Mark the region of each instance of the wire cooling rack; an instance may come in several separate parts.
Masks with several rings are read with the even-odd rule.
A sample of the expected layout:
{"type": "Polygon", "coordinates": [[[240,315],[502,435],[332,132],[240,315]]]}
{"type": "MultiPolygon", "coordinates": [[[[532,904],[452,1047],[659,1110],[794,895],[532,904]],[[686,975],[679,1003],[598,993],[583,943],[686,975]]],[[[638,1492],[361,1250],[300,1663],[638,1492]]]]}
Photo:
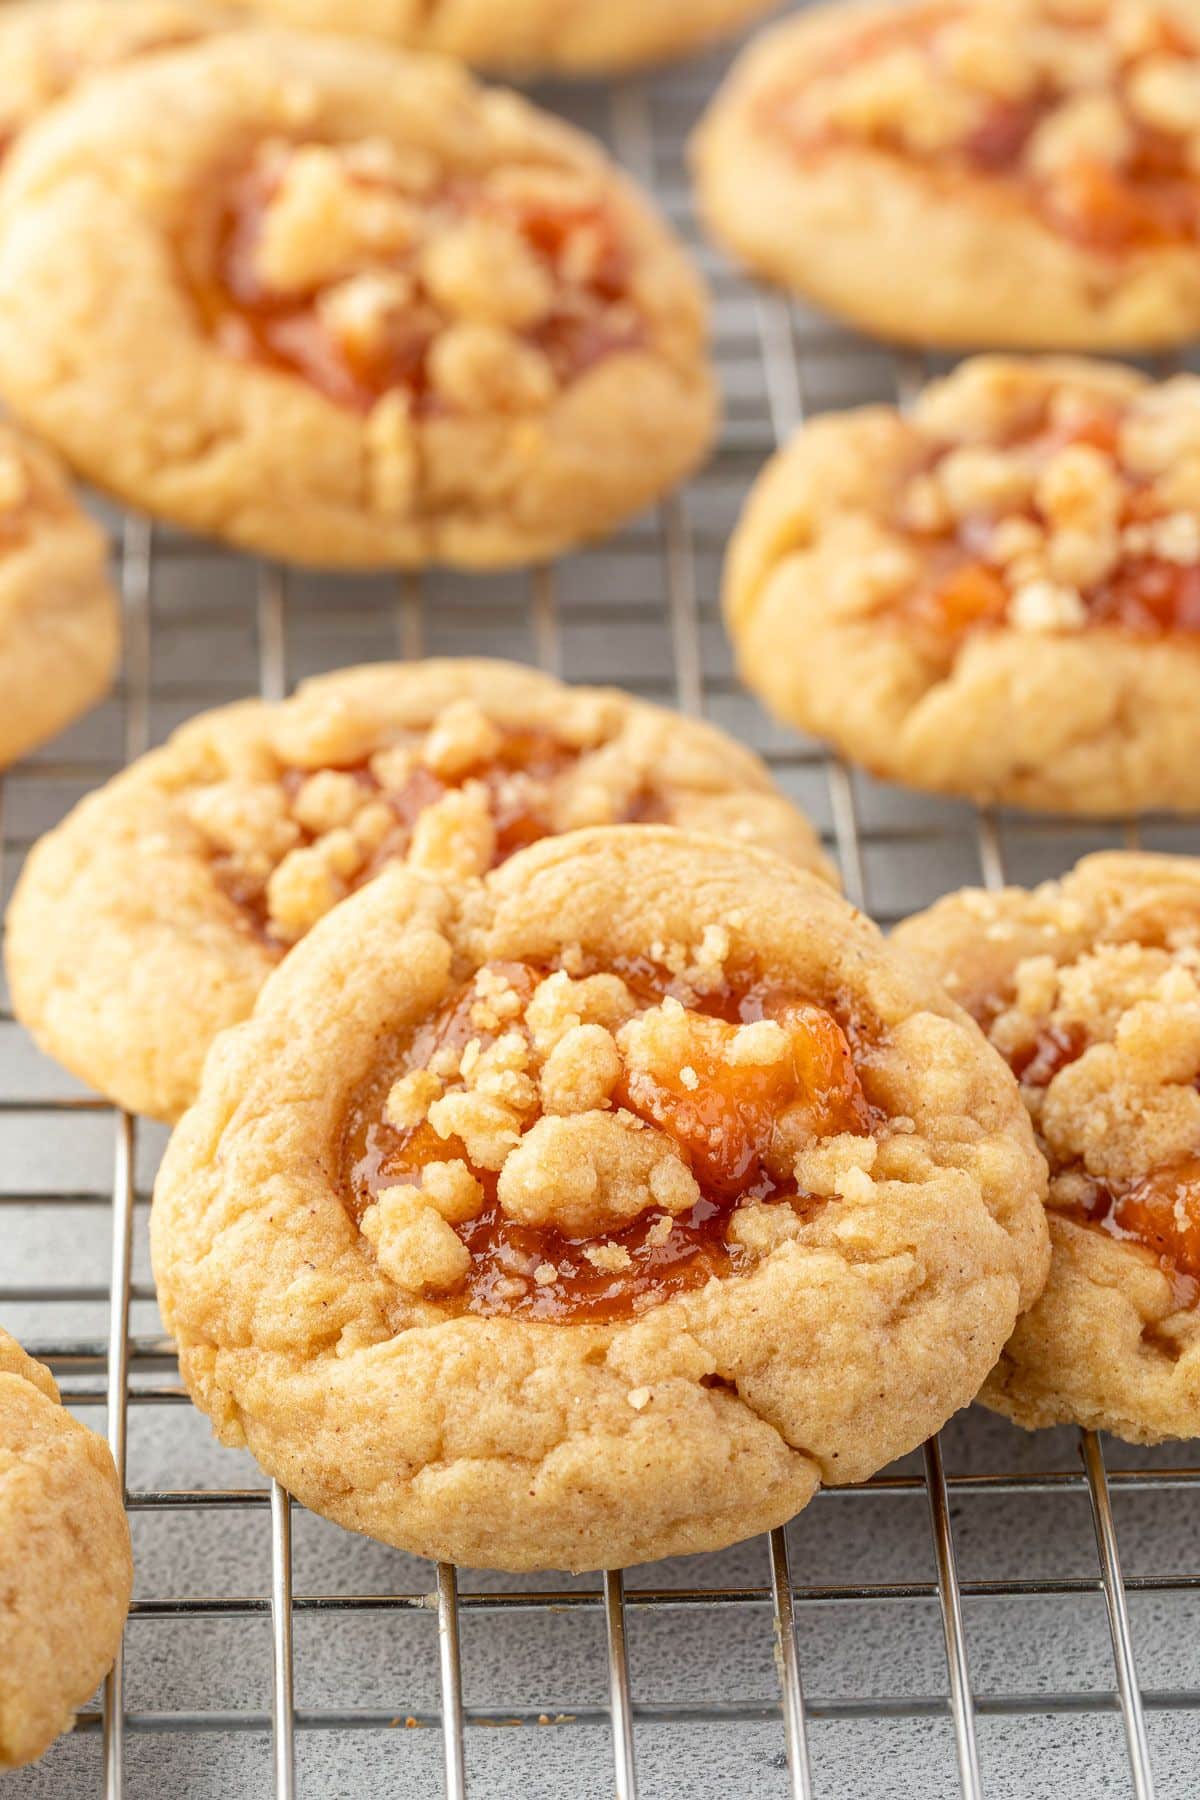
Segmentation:
{"type": "MultiPolygon", "coordinates": [[[[0,1307],[6,1322],[57,1371],[69,1404],[106,1431],[126,1490],[139,1574],[124,1654],[95,1704],[37,1768],[9,1778],[12,1797],[349,1795],[762,1797],[977,1796],[1194,1796],[1200,1729],[1200,1474],[1185,1446],[1139,1454],[1084,1433],[1023,1434],[975,1410],[915,1456],[860,1487],[824,1493],[789,1529],[721,1554],[588,1579],[517,1578],[431,1566],[343,1533],[297,1508],[245,1458],[217,1448],[187,1401],[156,1313],[145,1253],[146,1205],[163,1134],[87,1096],[38,1056],[6,1012],[0,1020],[0,1307]]],[[[713,284],[727,418],[719,455],[691,487],[609,544],[523,577],[347,580],[264,568],[132,518],[112,520],[127,620],[125,678],[115,699],[8,778],[3,842],[8,885],[29,843],[78,797],[193,711],[256,691],[273,699],[316,669],[373,657],[464,652],[517,656],[569,677],[612,682],[714,719],[759,748],[838,853],[848,894],[886,923],[963,881],[1041,878],[1098,845],[1138,841],[1134,826],[996,816],[879,786],[767,721],[733,681],[716,606],[721,552],[742,495],[765,455],[810,410],[906,394],[927,375],[926,360],[866,345],[740,280],[698,242],[688,213],[683,141],[720,68],[709,61],[653,82],[548,97],[610,142],[692,240],[713,284]]],[[[1140,830],[1158,848],[1197,848],[1190,829],[1151,819],[1140,830]]]]}

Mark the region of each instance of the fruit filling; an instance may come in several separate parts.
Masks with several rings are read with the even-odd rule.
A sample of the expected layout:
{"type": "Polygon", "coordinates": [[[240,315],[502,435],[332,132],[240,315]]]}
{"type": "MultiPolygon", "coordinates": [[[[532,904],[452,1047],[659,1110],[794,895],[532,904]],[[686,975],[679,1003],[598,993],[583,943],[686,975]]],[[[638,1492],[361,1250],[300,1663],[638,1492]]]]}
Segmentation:
{"type": "Polygon", "coordinates": [[[1193,1304],[1200,1295],[1200,1157],[1193,1157],[1153,1172],[1123,1191],[1115,1193],[1102,1183],[1086,1182],[1074,1212],[1121,1241],[1134,1242],[1153,1254],[1177,1286],[1180,1304],[1193,1304]]]}
{"type": "Polygon", "coordinates": [[[587,971],[508,962],[487,963],[451,996],[350,1108],[342,1151],[343,1193],[384,1274],[405,1292],[457,1312],[597,1323],[628,1318],[670,1296],[754,1267],[765,1246],[798,1229],[805,1213],[822,1204],[798,1189],[795,1158],[821,1137],[872,1135],[880,1119],[863,1088],[852,1026],[825,1007],[744,972],[727,974],[717,945],[682,976],[644,962],[587,971]]]}
{"type": "Polygon", "coordinates": [[[240,773],[196,787],[182,795],[183,813],[197,833],[216,883],[267,945],[282,951],[298,940],[338,902],[398,857],[431,874],[458,879],[481,875],[540,838],[584,824],[665,821],[671,812],[663,794],[633,768],[620,769],[604,755],[603,736],[569,743],[545,729],[496,724],[474,700],[463,698],[444,707],[424,731],[378,730],[371,749],[352,722],[341,738],[336,729],[304,742],[302,763],[280,758],[273,770],[252,777],[240,773]]]}
{"type": "Polygon", "coordinates": [[[931,5],[910,5],[845,36],[807,71],[804,83],[776,81],[763,101],[763,122],[806,158],[846,144],[860,146],[923,166],[934,181],[984,175],[996,193],[1100,257],[1200,242],[1200,18],[1180,0],[990,0],[937,0],[931,5]]]}
{"type": "Polygon", "coordinates": [[[990,419],[988,432],[934,416],[939,430],[925,434],[900,485],[891,522],[896,566],[881,600],[885,611],[917,632],[934,657],[952,655],[974,632],[1006,626],[1022,632],[1068,636],[1101,626],[1146,639],[1200,633],[1200,378],[1182,377],[1132,397],[1074,386],[1042,384],[1035,399],[1014,390],[1008,416],[990,419]]]}
{"type": "Polygon", "coordinates": [[[190,279],[200,315],[215,343],[233,356],[298,374],[338,405],[370,414],[384,402],[403,415],[540,412],[569,384],[607,356],[640,345],[646,327],[632,296],[632,250],[615,210],[585,175],[522,165],[448,179],[424,152],[373,139],[351,144],[303,144],[273,139],[222,185],[191,255],[190,279]]]}

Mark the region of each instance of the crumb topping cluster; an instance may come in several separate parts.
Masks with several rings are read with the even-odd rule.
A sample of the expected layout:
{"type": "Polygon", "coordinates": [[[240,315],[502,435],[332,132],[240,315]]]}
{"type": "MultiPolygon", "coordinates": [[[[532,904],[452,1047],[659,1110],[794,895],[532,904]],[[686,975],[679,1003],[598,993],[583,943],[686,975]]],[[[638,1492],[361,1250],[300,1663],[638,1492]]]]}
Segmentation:
{"type": "MultiPolygon", "coordinates": [[[[1029,956],[1017,964],[1012,991],[1003,997],[977,996],[967,1002],[1017,1075],[1051,1169],[1050,1205],[1148,1251],[1175,1278],[1180,1305],[1200,1299],[1200,916],[1190,920],[1176,918],[1163,930],[1149,918],[1138,937],[1099,942],[1070,961],[1060,963],[1050,954],[1029,956]]],[[[1003,920],[991,922],[989,934],[1010,930],[1003,920]]]]}
{"type": "Polygon", "coordinates": [[[766,120],[803,154],[816,154],[839,144],[862,144],[922,164],[934,177],[983,176],[1086,248],[1110,255],[1200,239],[1200,20],[1187,0],[931,0],[906,6],[837,40],[798,92],[794,83],[776,83],[766,102],[766,120]]]}
{"type": "Polygon", "coordinates": [[[193,283],[202,315],[218,344],[233,355],[297,372],[334,402],[372,414],[372,425],[386,436],[414,415],[442,412],[517,415],[541,413],[565,387],[605,357],[641,344],[646,326],[631,294],[632,253],[613,207],[587,173],[519,163],[451,179],[429,153],[376,139],[347,144],[298,143],[272,138],[222,190],[193,283]]]}
{"type": "Polygon", "coordinates": [[[180,797],[184,813],[203,840],[217,882],[273,946],[290,947],[343,898],[397,857],[430,874],[456,879],[478,876],[542,837],[588,824],[646,822],[666,816],[666,802],[629,761],[612,755],[601,731],[570,743],[543,729],[500,726],[473,700],[464,697],[445,706],[426,730],[376,733],[376,748],[365,748],[353,723],[332,712],[325,731],[304,746],[314,758],[304,766],[281,764],[257,777],[238,775],[189,789],[180,797]]]}
{"type": "Polygon", "coordinates": [[[1143,636],[1200,632],[1200,378],[1184,375],[1129,397],[1079,385],[1012,382],[969,390],[957,383],[923,400],[917,413],[923,448],[898,491],[890,565],[881,569],[883,603],[907,621],[923,627],[938,650],[952,650],[973,629],[1004,626],[1031,633],[1073,634],[1101,625],[1143,636]]]}
{"type": "Polygon", "coordinates": [[[569,954],[556,969],[517,963],[486,963],[415,1036],[386,1077],[359,1098],[348,1120],[343,1157],[343,1190],[382,1271],[403,1291],[461,1310],[597,1322],[626,1317],[713,1276],[740,1271],[800,1229],[804,1210],[822,1204],[805,1188],[806,1159],[817,1145],[841,1147],[856,1171],[870,1165],[878,1116],[866,1097],[851,1040],[854,1033],[826,1009],[731,968],[725,928],[711,926],[692,950],[654,946],[653,959],[603,969],[569,954]]]}

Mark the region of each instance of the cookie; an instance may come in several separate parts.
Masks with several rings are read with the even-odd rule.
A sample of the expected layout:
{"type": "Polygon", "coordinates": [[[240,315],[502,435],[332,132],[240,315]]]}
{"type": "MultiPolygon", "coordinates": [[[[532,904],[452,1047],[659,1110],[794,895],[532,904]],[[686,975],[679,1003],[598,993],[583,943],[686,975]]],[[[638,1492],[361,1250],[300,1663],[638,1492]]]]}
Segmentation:
{"type": "Polygon", "coordinates": [[[660,820],[767,847],[833,881],[835,876],[806,820],[777,792],[759,759],[713,728],[606,690],[569,688],[535,671],[493,661],[435,661],[347,669],[307,682],[283,705],[248,702],[199,716],[76,808],[30,856],[10,909],[7,954],[14,1008],[40,1044],[87,1081],[132,1110],[172,1119],[192,1100],[207,1044],[219,1029],[246,1016],[268,971],[328,909],[395,857],[432,872],[469,880],[537,838],[587,824],[660,820]]]}
{"type": "Polygon", "coordinates": [[[1028,1428],[1073,1422],[1141,1443],[1200,1435],[1200,859],[1136,853],[1107,853],[1086,858],[1065,878],[1030,891],[960,892],[899,927],[893,940],[926,963],[976,1018],[1015,1071],[1051,1170],[1048,1207],[1053,1260],[1043,1297],[1021,1321],[982,1393],[986,1402],[1028,1428]]]}
{"type": "Polygon", "coordinates": [[[476,0],[280,0],[235,0],[236,4],[285,24],[383,40],[394,45],[441,52],[491,72],[525,76],[551,72],[581,75],[612,73],[686,54],[735,29],[766,8],[771,0],[658,0],[651,6],[596,0],[476,0]]]}
{"type": "Polygon", "coordinates": [[[948,346],[1101,351],[1176,346],[1200,331],[1200,16],[1192,0],[874,0],[808,10],[753,42],[714,101],[693,145],[700,201],[713,235],[751,267],[870,332],[904,341],[948,346]]]}
{"type": "Polygon", "coordinates": [[[11,405],[91,479],[128,503],[287,561],[362,567],[440,562],[479,567],[527,563],[609,530],[680,480],[705,453],[715,417],[702,288],[681,249],[641,196],[588,139],[510,93],[480,88],[457,66],[349,41],[246,30],[98,79],[26,134],[9,161],[0,213],[0,385],[11,405]]]}
{"type": "Polygon", "coordinates": [[[119,648],[119,608],[106,573],[107,544],[103,533],[79,507],[55,459],[35,443],[0,423],[0,769],[54,735],[103,696],[111,682],[119,648]]]}
{"type": "Polygon", "coordinates": [[[479,1567],[589,1569],[711,1549],[784,1522],[825,1482],[856,1481],[916,1444],[970,1398],[1045,1276],[1044,1169],[1012,1078],[971,1022],[827,885],[767,854],[668,828],[603,827],[536,844],[472,887],[395,867],[326,917],[264,987],[253,1017],[215,1042],[197,1101],[176,1130],[155,1190],[151,1243],[158,1292],[187,1387],[226,1444],[246,1446],[310,1508],[409,1551],[479,1567]]]}
{"type": "Polygon", "coordinates": [[[198,41],[220,27],[220,16],[205,6],[186,0],[58,0],[51,6],[40,0],[23,0],[0,8],[0,158],[32,120],[87,76],[154,52],[198,41]]]}
{"type": "Polygon", "coordinates": [[[742,675],[780,717],[829,740],[876,774],[921,788],[1070,813],[1200,808],[1200,377],[1155,383],[1128,368],[1079,360],[974,359],[924,392],[909,414],[878,406],[820,418],[802,429],[759,478],[734,538],[726,568],[724,604],[742,675]]]}
{"type": "Polygon", "coordinates": [[[132,1565],[129,1532],[113,1460],[103,1440],[73,1419],[62,1407],[50,1372],[25,1354],[8,1334],[0,1329],[0,1646],[0,1772],[36,1760],[74,1721],[75,1710],[89,1699],[117,1654],[131,1597],[132,1565]]]}

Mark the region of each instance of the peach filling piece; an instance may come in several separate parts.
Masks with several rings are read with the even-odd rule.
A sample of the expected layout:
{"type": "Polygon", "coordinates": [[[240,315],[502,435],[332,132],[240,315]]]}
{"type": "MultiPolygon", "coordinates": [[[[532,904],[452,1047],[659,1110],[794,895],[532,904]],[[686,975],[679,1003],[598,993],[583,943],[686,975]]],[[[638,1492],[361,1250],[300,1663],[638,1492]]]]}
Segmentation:
{"type": "Polygon", "coordinates": [[[424,152],[373,139],[351,144],[296,143],[273,138],[209,196],[207,227],[192,254],[191,284],[202,319],[215,342],[231,355],[299,375],[334,403],[369,414],[385,403],[405,416],[452,413],[518,414],[545,410],[557,393],[607,356],[643,342],[645,323],[632,297],[632,251],[615,210],[587,176],[518,164],[473,177],[446,177],[424,152]]]}
{"type": "Polygon", "coordinates": [[[905,158],[942,180],[983,175],[995,189],[1089,251],[1110,256],[1200,242],[1200,30],[1149,4],[1104,0],[1071,11],[1046,4],[1039,20],[1025,6],[987,10],[947,0],[873,23],[839,43],[811,72],[803,88],[778,83],[763,103],[763,122],[806,158],[848,143],[905,158]]]}
{"type": "Polygon", "coordinates": [[[1145,639],[1200,633],[1200,382],[1185,378],[1142,403],[1123,406],[1063,390],[1046,397],[1004,441],[936,444],[901,484],[894,523],[901,547],[895,589],[883,598],[888,615],[915,628],[936,656],[952,655],[975,631],[1008,627],[1025,633],[1067,635],[1105,626],[1145,639]]]}
{"type": "Polygon", "coordinates": [[[383,1271],[403,1290],[457,1312],[597,1323],[625,1319],[676,1294],[755,1266],[762,1238],[749,1224],[752,1212],[781,1207],[794,1216],[818,1204],[797,1189],[795,1158],[821,1136],[871,1134],[879,1118],[865,1095],[849,1034],[830,1010],[753,978],[714,971],[699,984],[644,962],[586,973],[502,962],[485,965],[418,1031],[390,1071],[358,1096],[348,1115],[342,1154],[343,1192],[383,1271]]]}

